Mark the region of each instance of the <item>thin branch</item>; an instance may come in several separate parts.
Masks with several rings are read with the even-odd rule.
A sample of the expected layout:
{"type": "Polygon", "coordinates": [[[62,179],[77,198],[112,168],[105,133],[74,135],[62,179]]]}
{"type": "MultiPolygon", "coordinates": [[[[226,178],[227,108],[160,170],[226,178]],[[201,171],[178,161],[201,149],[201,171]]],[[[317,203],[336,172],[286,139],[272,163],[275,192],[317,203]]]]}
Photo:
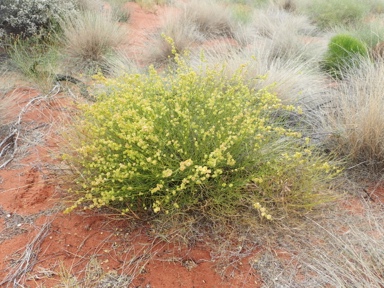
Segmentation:
{"type": "Polygon", "coordinates": [[[2,169],[8,165],[14,158],[18,148],[18,141],[20,137],[22,120],[24,115],[33,104],[40,101],[45,100],[58,94],[60,90],[60,85],[56,84],[47,95],[40,95],[33,98],[25,105],[18,115],[17,120],[10,128],[9,133],[0,143],[0,159],[7,154],[7,152],[12,151],[10,155],[7,160],[3,160],[4,162],[0,164],[0,169],[2,169]]]}
{"type": "Polygon", "coordinates": [[[5,288],[12,284],[14,288],[19,286],[22,287],[20,282],[25,276],[29,271],[33,270],[34,266],[37,262],[38,255],[41,249],[41,245],[44,240],[48,234],[50,229],[53,218],[43,225],[40,230],[31,242],[27,244],[23,253],[20,258],[16,261],[17,265],[12,269],[0,284],[1,287],[6,284],[5,288]]]}

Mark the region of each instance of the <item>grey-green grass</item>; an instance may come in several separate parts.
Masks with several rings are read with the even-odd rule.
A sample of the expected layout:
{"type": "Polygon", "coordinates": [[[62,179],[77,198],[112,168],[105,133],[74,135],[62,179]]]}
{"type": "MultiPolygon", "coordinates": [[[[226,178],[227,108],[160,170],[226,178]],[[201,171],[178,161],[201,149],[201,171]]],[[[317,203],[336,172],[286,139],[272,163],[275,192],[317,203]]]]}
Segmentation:
{"type": "Polygon", "coordinates": [[[150,48],[144,54],[144,59],[146,63],[155,63],[158,65],[163,65],[173,59],[172,46],[166,38],[168,37],[172,38],[175,48],[178,53],[183,53],[183,51],[191,50],[195,45],[200,44],[207,40],[221,38],[234,37],[235,31],[237,27],[230,10],[218,2],[205,0],[199,1],[194,0],[187,3],[183,3],[180,7],[180,13],[176,13],[172,11],[166,14],[162,20],[162,27],[150,36],[150,48]]]}
{"type": "Polygon", "coordinates": [[[356,23],[355,25],[343,26],[338,26],[331,29],[332,33],[339,34],[347,34],[360,40],[367,45],[368,49],[372,50],[377,44],[384,41],[384,28],[379,19],[373,19],[373,21],[356,23]]]}
{"type": "Polygon", "coordinates": [[[235,26],[230,9],[226,7],[217,1],[207,0],[198,1],[196,0],[192,0],[182,6],[183,12],[183,22],[189,23],[197,28],[196,29],[204,38],[209,39],[221,37],[227,37],[232,38],[235,32],[235,26]]]}
{"type": "Polygon", "coordinates": [[[319,52],[317,48],[317,43],[306,44],[304,40],[315,36],[319,36],[318,30],[309,20],[306,16],[293,14],[283,10],[279,9],[274,6],[270,6],[262,9],[257,9],[253,12],[252,19],[248,24],[243,26],[242,30],[238,31],[235,37],[243,47],[266,45],[265,49],[269,49],[268,56],[272,58],[283,58],[287,59],[301,57],[304,62],[315,57],[319,57],[319,52]]]}
{"type": "Polygon", "coordinates": [[[171,13],[164,17],[163,20],[162,27],[149,36],[149,48],[143,54],[143,59],[146,64],[155,64],[156,66],[160,66],[172,63],[174,59],[173,48],[171,43],[167,39],[168,37],[172,39],[173,45],[177,52],[181,54],[189,50],[197,43],[202,43],[203,38],[194,25],[189,22],[182,16],[176,16],[171,13]]]}
{"type": "Polygon", "coordinates": [[[370,4],[365,1],[353,0],[314,0],[309,2],[307,8],[308,10],[306,11],[310,16],[318,25],[324,29],[341,25],[349,25],[357,23],[363,19],[370,11],[370,4]]]}
{"type": "Polygon", "coordinates": [[[19,38],[13,42],[8,50],[10,56],[11,62],[26,78],[43,91],[51,90],[53,81],[58,70],[59,69],[60,57],[58,50],[58,43],[55,42],[52,36],[43,38],[36,36],[25,39],[19,38]]]}
{"type": "Polygon", "coordinates": [[[110,10],[111,8],[112,17],[118,21],[119,22],[128,22],[130,18],[131,14],[131,12],[129,8],[128,9],[126,5],[128,2],[128,0],[109,0],[108,2],[111,7],[110,10]]]}
{"type": "Polygon", "coordinates": [[[62,52],[68,61],[71,70],[80,71],[92,74],[97,72],[103,66],[105,56],[114,52],[118,45],[123,43],[126,31],[123,31],[111,14],[107,12],[99,11],[81,11],[63,19],[61,25],[62,33],[58,36],[63,48],[62,52]]]}
{"type": "Polygon", "coordinates": [[[384,82],[382,78],[382,73],[384,73],[384,66],[383,62],[372,62],[366,59],[360,59],[359,65],[353,66],[344,80],[339,83],[337,89],[331,90],[330,100],[332,98],[332,104],[326,115],[328,128],[326,127],[332,137],[330,137],[330,144],[333,150],[337,151],[339,154],[347,156],[350,160],[351,165],[362,163],[368,168],[380,171],[384,166],[384,117],[382,111],[384,103],[383,91],[384,87],[384,82]]]}
{"type": "Polygon", "coordinates": [[[320,216],[309,215],[296,229],[289,226],[275,227],[263,232],[266,236],[267,248],[254,257],[253,267],[265,281],[262,287],[298,287],[302,288],[309,287],[319,288],[328,286],[345,288],[354,287],[379,287],[384,285],[383,274],[383,257],[384,251],[382,247],[384,243],[383,216],[380,210],[380,206],[366,200],[347,197],[344,202],[346,206],[359,207],[359,213],[354,210],[346,211],[337,207],[327,207],[320,216]],[[277,257],[275,251],[280,251],[280,249],[286,252],[287,258],[277,257]]]}

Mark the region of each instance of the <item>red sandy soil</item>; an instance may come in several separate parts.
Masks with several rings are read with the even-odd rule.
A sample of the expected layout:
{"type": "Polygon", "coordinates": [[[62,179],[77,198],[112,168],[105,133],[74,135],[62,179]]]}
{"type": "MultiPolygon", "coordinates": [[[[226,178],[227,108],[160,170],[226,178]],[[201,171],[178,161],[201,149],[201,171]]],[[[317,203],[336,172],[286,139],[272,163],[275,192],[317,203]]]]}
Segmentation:
{"type": "MultiPolygon", "coordinates": [[[[186,247],[154,237],[150,226],[133,227],[131,220],[93,212],[73,212],[69,214],[61,213],[66,204],[67,190],[61,176],[64,166],[59,157],[62,140],[59,135],[60,128],[68,122],[75,111],[72,99],[61,92],[51,98],[34,103],[22,118],[23,136],[19,140],[19,145],[16,157],[5,169],[0,170],[0,281],[9,280],[0,286],[11,287],[16,283],[30,287],[52,287],[60,282],[59,272],[65,270],[81,278],[86,265],[93,259],[97,259],[104,273],[112,272],[129,274],[134,278],[131,287],[260,287],[262,281],[251,265],[253,258],[260,251],[260,247],[253,247],[253,253],[242,259],[237,259],[222,273],[218,264],[213,258],[209,247],[203,243],[198,243],[192,247],[186,247]]],[[[160,25],[160,15],[164,9],[151,12],[145,11],[136,4],[130,3],[132,13],[129,25],[131,43],[142,43],[144,30],[151,31],[160,25]]],[[[10,110],[9,123],[14,122],[21,110],[29,100],[42,93],[31,88],[20,87],[9,93],[17,98],[10,110]]],[[[384,189],[378,187],[369,190],[374,194],[384,200],[384,189]]],[[[290,257],[285,251],[275,250],[276,255],[283,258],[290,257]]]]}

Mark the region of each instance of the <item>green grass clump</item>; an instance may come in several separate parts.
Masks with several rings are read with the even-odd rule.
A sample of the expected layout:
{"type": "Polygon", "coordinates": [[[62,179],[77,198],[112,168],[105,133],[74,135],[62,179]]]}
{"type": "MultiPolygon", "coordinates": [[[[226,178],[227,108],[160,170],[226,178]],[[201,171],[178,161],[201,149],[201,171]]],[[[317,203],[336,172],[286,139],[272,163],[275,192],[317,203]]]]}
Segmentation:
{"type": "Polygon", "coordinates": [[[353,26],[343,27],[337,27],[334,31],[338,34],[347,34],[352,36],[362,41],[367,45],[368,49],[372,49],[379,43],[384,42],[384,28],[378,20],[374,20],[367,23],[359,23],[353,26]]]}
{"type": "Polygon", "coordinates": [[[10,45],[8,52],[10,56],[12,64],[30,81],[37,85],[41,89],[48,92],[52,87],[53,80],[57,71],[59,64],[59,54],[57,50],[57,44],[51,36],[47,35],[43,39],[37,35],[37,36],[25,39],[19,38],[15,39],[10,45]]]}
{"type": "Polygon", "coordinates": [[[145,9],[150,9],[157,5],[164,5],[168,3],[170,1],[166,0],[135,0],[131,2],[139,3],[138,4],[145,9]]]}
{"type": "Polygon", "coordinates": [[[231,9],[231,12],[234,19],[238,22],[242,24],[246,24],[250,22],[252,18],[252,8],[246,5],[242,4],[235,4],[237,3],[230,5],[231,9]]]}
{"type": "Polygon", "coordinates": [[[312,18],[316,21],[319,26],[323,28],[327,28],[342,25],[348,25],[356,23],[363,19],[370,11],[370,4],[364,1],[356,0],[313,0],[308,8],[310,10],[308,11],[312,18]]]}
{"type": "Polygon", "coordinates": [[[286,129],[276,123],[276,111],[293,110],[293,106],[283,106],[278,98],[265,90],[253,91],[242,81],[241,69],[228,80],[221,69],[205,69],[199,73],[190,68],[176,55],[177,69],[161,75],[150,67],[148,75],[131,74],[115,79],[102,79],[106,92],[101,93],[96,104],[82,106],[83,116],[76,124],[71,140],[73,150],[65,156],[78,172],[76,193],[79,197],[69,211],[81,206],[85,208],[99,208],[110,205],[123,213],[132,213],[138,215],[158,213],[166,214],[195,212],[213,219],[232,219],[240,217],[257,219],[258,215],[267,219],[311,207],[322,197],[317,193],[332,176],[335,170],[323,159],[317,156],[309,144],[305,148],[299,144],[300,134],[286,129]]]}
{"type": "Polygon", "coordinates": [[[341,34],[333,37],[330,41],[326,55],[323,64],[323,69],[330,74],[333,78],[342,78],[343,73],[350,67],[358,65],[359,57],[368,57],[368,51],[366,46],[363,42],[358,39],[346,34],[341,34]]]}

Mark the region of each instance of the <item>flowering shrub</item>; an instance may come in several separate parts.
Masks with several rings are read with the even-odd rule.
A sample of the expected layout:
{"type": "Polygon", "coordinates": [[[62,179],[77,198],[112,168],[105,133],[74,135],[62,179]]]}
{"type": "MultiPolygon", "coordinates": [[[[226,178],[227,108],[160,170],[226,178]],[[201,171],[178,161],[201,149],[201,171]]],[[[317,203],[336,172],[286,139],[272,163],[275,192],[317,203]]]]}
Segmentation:
{"type": "Polygon", "coordinates": [[[2,0],[0,4],[0,38],[10,34],[17,35],[22,35],[27,37],[40,32],[44,29],[51,27],[55,23],[65,14],[73,12],[75,8],[74,2],[70,0],[66,1],[58,0],[2,0]]]}
{"type": "Polygon", "coordinates": [[[177,57],[178,69],[161,75],[151,68],[148,75],[133,74],[114,79],[101,79],[105,86],[104,92],[99,95],[96,104],[81,107],[84,113],[77,123],[71,138],[72,152],[64,156],[78,171],[76,192],[79,198],[67,211],[71,211],[77,207],[94,208],[112,206],[124,213],[164,213],[197,211],[204,215],[225,217],[242,215],[241,211],[252,211],[269,220],[281,212],[309,207],[318,199],[318,183],[324,183],[334,175],[334,169],[314,153],[309,144],[304,148],[298,144],[300,135],[273,122],[271,114],[277,110],[291,110],[295,108],[282,105],[277,97],[264,90],[254,91],[243,83],[241,74],[243,67],[229,80],[220,69],[209,69],[196,73],[177,57]]]}

